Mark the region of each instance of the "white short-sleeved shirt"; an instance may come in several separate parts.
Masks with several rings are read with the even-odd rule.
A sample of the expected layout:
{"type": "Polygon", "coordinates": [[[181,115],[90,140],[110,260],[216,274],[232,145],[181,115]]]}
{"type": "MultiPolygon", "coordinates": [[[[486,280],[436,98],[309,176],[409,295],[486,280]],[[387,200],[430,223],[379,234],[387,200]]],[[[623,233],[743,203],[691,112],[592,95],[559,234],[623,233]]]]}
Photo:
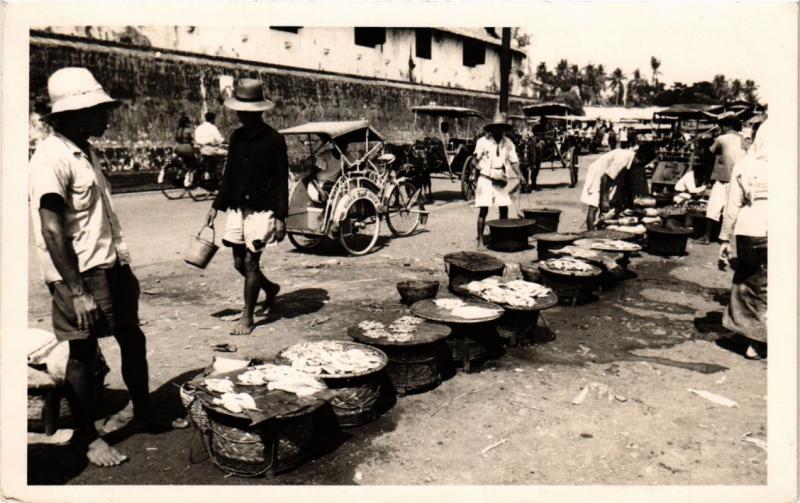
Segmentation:
{"type": "Polygon", "coordinates": [[[501,140],[499,144],[490,136],[486,135],[477,140],[473,156],[477,157],[479,170],[487,175],[490,169],[501,169],[506,170],[506,174],[510,179],[514,174],[510,170],[511,164],[518,163],[519,161],[514,144],[510,139],[504,136],[501,140]]]}
{"type": "Polygon", "coordinates": [[[29,184],[29,198],[32,215],[32,224],[38,256],[45,282],[51,283],[62,279],[53,264],[44,242],[39,213],[41,198],[47,194],[57,194],[65,200],[64,226],[65,236],[70,240],[78,259],[79,272],[83,272],[93,268],[113,266],[117,260],[124,264],[130,263],[130,254],[124,241],[117,216],[112,206],[110,189],[104,175],[100,170],[93,149],[89,157],[76,145],[58,133],[53,133],[40,143],[30,161],[29,184]]]}
{"type": "Polygon", "coordinates": [[[706,190],[706,186],[704,185],[697,186],[695,182],[694,170],[688,170],[678,181],[673,189],[677,192],[685,192],[691,194],[698,194],[703,192],[706,190]]]}
{"type": "Polygon", "coordinates": [[[635,157],[636,152],[632,149],[615,149],[605,154],[608,158],[606,160],[608,164],[605,170],[605,174],[615,181],[620,172],[630,168],[635,157]]]}
{"type": "Polygon", "coordinates": [[[341,174],[342,170],[342,162],[341,158],[336,158],[332,149],[326,149],[316,157],[317,164],[320,169],[315,176],[318,181],[322,183],[329,182],[335,182],[341,174]]]}
{"type": "Polygon", "coordinates": [[[214,155],[218,153],[218,148],[215,148],[215,146],[222,144],[224,139],[217,127],[213,124],[208,122],[204,122],[195,128],[194,137],[195,142],[200,145],[201,154],[206,155],[214,155]]]}

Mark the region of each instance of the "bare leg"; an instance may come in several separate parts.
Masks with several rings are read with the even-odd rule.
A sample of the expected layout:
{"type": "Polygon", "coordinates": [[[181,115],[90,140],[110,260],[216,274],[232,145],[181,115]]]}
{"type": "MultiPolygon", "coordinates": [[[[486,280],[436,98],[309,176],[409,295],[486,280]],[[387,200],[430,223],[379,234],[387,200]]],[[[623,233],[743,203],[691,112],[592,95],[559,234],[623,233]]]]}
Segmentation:
{"type": "Polygon", "coordinates": [[[255,307],[259,292],[262,288],[262,284],[265,279],[259,268],[259,263],[260,253],[253,253],[246,249],[244,261],[245,270],[244,293],[244,309],[241,317],[236,326],[232,329],[231,334],[236,335],[245,335],[251,333],[254,327],[254,321],[253,319],[255,307]]]}
{"type": "Polygon", "coordinates": [[[589,206],[587,211],[587,215],[586,220],[587,230],[593,230],[598,208],[593,206],[589,206]]]}
{"type": "MultiPolygon", "coordinates": [[[[266,299],[263,306],[265,310],[271,307],[280,290],[280,285],[269,281],[263,274],[261,270],[257,266],[256,270],[259,277],[260,287],[266,294],[266,299]]],[[[245,246],[236,246],[232,248],[234,260],[234,268],[245,278],[247,277],[246,256],[248,252],[245,246]]]]}
{"type": "Polygon", "coordinates": [[[478,248],[483,248],[483,235],[485,228],[485,224],[488,213],[488,207],[480,207],[477,222],[477,244],[478,248]]]}

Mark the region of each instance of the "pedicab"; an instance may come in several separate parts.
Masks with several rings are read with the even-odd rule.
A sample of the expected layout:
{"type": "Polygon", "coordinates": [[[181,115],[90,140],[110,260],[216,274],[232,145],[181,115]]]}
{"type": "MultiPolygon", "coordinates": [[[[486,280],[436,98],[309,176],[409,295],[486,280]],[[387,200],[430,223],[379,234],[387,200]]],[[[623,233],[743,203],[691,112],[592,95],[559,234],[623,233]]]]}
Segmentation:
{"type": "Polygon", "coordinates": [[[437,105],[431,104],[412,107],[414,114],[414,134],[420,133],[426,136],[416,140],[409,150],[407,160],[418,184],[430,194],[430,173],[447,173],[451,181],[461,180],[462,195],[467,199],[471,197],[465,182],[465,167],[474,150],[475,144],[473,121],[482,117],[481,113],[473,109],[462,107],[437,105]]]}
{"type": "MultiPolygon", "coordinates": [[[[566,130],[566,124],[559,126],[556,122],[563,122],[566,118],[575,117],[575,110],[566,104],[553,102],[525,106],[521,109],[529,120],[535,121],[528,147],[532,176],[536,175],[543,164],[547,163],[546,168],[555,169],[562,167],[569,171],[571,188],[577,184],[578,174],[578,140],[566,130]]],[[[535,179],[531,179],[531,184],[535,187],[535,179]]]]}
{"type": "Polygon", "coordinates": [[[392,156],[379,156],[383,151],[384,139],[366,120],[338,122],[313,122],[281,130],[287,141],[290,169],[292,176],[289,198],[289,210],[286,221],[287,237],[296,248],[307,251],[315,248],[325,239],[336,239],[351,256],[367,255],[375,246],[380,232],[380,221],[385,218],[392,233],[397,236],[408,235],[427,219],[417,188],[387,172],[391,167],[392,156]],[[326,150],[334,150],[341,173],[337,179],[326,187],[319,188],[311,183],[318,160],[326,150]]]}

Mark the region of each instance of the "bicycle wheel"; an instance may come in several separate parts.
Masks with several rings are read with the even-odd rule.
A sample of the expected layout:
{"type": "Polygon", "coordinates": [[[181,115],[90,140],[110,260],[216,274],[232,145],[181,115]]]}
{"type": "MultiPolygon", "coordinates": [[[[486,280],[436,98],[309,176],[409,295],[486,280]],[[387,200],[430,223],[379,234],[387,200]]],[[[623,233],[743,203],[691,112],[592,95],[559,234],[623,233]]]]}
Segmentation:
{"type": "Polygon", "coordinates": [[[377,206],[370,198],[360,197],[350,201],[344,212],[344,216],[339,225],[339,242],[350,255],[359,256],[369,253],[376,244],[380,230],[380,214],[377,206]]]}
{"type": "Polygon", "coordinates": [[[184,188],[176,185],[170,177],[180,173],[180,172],[173,162],[167,166],[161,168],[157,178],[157,182],[162,193],[167,199],[172,200],[182,198],[186,192],[184,188]]]}
{"type": "Polygon", "coordinates": [[[287,233],[287,237],[294,247],[302,251],[310,251],[320,245],[323,239],[322,237],[314,236],[308,236],[300,234],[291,233],[287,233]]]}
{"type": "Polygon", "coordinates": [[[474,175],[475,165],[475,156],[470,156],[465,160],[461,175],[461,190],[462,196],[467,202],[475,197],[475,184],[476,184],[474,175]]]}
{"type": "Polygon", "coordinates": [[[406,180],[402,180],[395,185],[391,190],[387,200],[387,204],[385,209],[387,225],[394,236],[401,237],[410,235],[418,228],[422,220],[422,215],[421,211],[424,211],[424,204],[422,200],[421,190],[417,188],[413,182],[406,180]]]}

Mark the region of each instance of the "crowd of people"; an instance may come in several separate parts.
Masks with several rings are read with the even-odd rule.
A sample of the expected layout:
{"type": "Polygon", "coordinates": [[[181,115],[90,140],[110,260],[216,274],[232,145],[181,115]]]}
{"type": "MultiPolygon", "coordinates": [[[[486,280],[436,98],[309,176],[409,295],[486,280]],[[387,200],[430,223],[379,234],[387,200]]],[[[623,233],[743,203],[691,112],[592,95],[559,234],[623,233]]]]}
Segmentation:
{"type": "MultiPolygon", "coordinates": [[[[52,73],[48,82],[51,109],[42,116],[52,130],[39,142],[30,162],[29,196],[37,255],[52,299],[52,326],[58,341],[68,341],[69,351],[65,380],[78,422],[72,443],[95,465],[110,466],[122,463],[127,457],[106,443],[98,433],[93,422],[97,408],[91,390],[91,379],[97,359],[99,338],[113,335],[120,347],[123,377],[134,408],[133,428],[158,432],[181,426],[155,412],[150,400],[146,340],[138,321],[139,285],[106,179],[99,166],[89,139],[103,136],[108,126],[109,111],[119,105],[85,68],[64,68],[52,73]]],[[[234,268],[244,279],[243,314],[231,333],[242,336],[253,331],[255,305],[263,290],[267,309],[274,303],[281,286],[266,277],[258,264],[265,248],[282,241],[286,233],[289,175],[286,143],[282,135],[263,120],[266,112],[275,107],[258,80],[243,78],[223,105],[236,113],[241,124],[230,137],[221,185],[205,220],[212,227],[219,211],[226,211],[227,219],[222,242],[232,249],[234,268]]],[[[750,149],[745,152],[733,120],[720,121],[724,129],[710,149],[718,157],[707,218],[721,220],[719,257],[734,268],[731,298],[722,323],[732,331],[748,338],[748,358],[766,357],[766,341],[768,124],[763,125],[750,149]]],[[[509,138],[511,126],[503,115],[496,116],[475,144],[476,170],[477,246],[482,249],[486,219],[491,208],[497,207],[501,218],[520,216],[519,193],[524,180],[515,146],[509,138]]],[[[596,225],[603,203],[616,192],[619,175],[632,167],[638,152],[634,136],[608,137],[608,150],[589,166],[580,200],[588,206],[586,225],[591,229],[596,225]]],[[[195,156],[198,144],[201,155],[221,155],[225,140],[214,125],[215,117],[211,112],[194,131],[188,118],[181,118],[175,137],[178,155],[195,156]]],[[[316,177],[321,193],[338,174],[341,162],[334,148],[316,177]]],[[[690,171],[679,181],[677,189],[694,197],[705,188],[690,171]]]]}

